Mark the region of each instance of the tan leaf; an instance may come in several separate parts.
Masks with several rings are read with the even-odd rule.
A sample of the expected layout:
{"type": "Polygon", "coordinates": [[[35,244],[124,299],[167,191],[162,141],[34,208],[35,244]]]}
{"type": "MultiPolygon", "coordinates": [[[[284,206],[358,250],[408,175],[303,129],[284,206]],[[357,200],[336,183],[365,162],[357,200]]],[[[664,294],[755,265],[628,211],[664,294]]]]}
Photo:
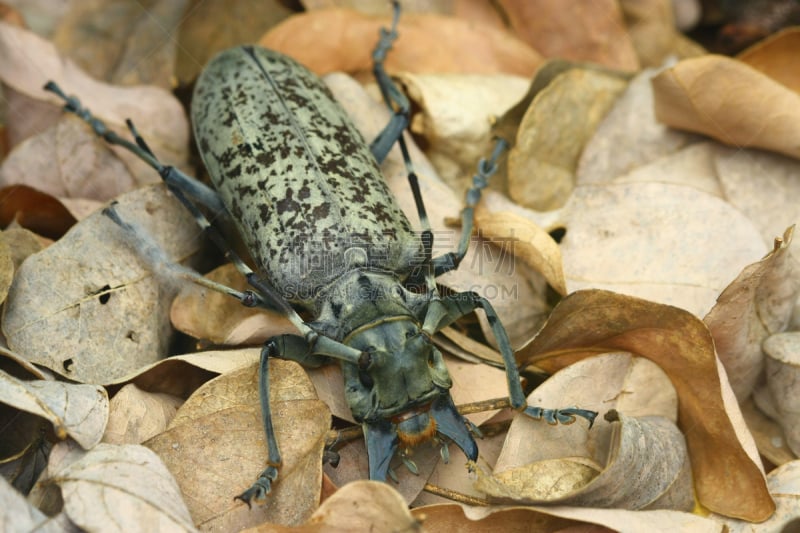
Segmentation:
{"type": "Polygon", "coordinates": [[[798,72],[798,62],[797,51],[800,46],[800,27],[795,26],[787,28],[760,41],[739,54],[736,58],[745,63],[794,91],[800,93],[800,76],[798,72]]]}
{"type": "Polygon", "coordinates": [[[542,506],[510,507],[506,506],[472,507],[450,504],[416,508],[411,513],[417,518],[424,521],[426,531],[433,533],[445,533],[453,531],[472,533],[495,530],[510,531],[582,531],[600,532],[597,527],[602,526],[624,533],[647,531],[669,533],[676,531],[695,533],[723,533],[724,526],[713,520],[693,514],[668,510],[641,510],[633,511],[618,509],[587,508],[563,506],[550,507],[542,506]]]}
{"type": "MultiPolygon", "coordinates": [[[[176,329],[196,338],[206,340],[218,345],[260,344],[272,336],[287,333],[298,333],[289,320],[277,312],[273,311],[245,307],[237,300],[228,295],[194,284],[184,286],[172,303],[170,314],[170,319],[176,329]],[[242,324],[247,321],[246,327],[242,324]]],[[[208,273],[206,277],[213,281],[241,291],[247,290],[249,286],[244,276],[236,270],[233,264],[228,263],[208,273]]]]}
{"type": "Polygon", "coordinates": [[[784,430],[789,448],[797,455],[800,455],[800,391],[797,386],[800,381],[800,352],[797,347],[800,342],[800,332],[787,332],[773,335],[766,339],[763,345],[766,356],[766,381],[777,411],[777,416],[776,420],[784,430]]]}
{"type": "Polygon", "coordinates": [[[11,250],[5,238],[5,232],[0,232],[0,303],[4,302],[12,282],[14,274],[15,266],[11,250]]]}
{"type": "Polygon", "coordinates": [[[717,352],[726,370],[731,385],[740,403],[749,397],[764,370],[764,356],[761,343],[769,336],[785,329],[789,322],[800,286],[800,281],[792,275],[794,264],[789,251],[795,227],[789,227],[781,238],[776,238],[774,249],[762,260],[746,267],[742,272],[719,296],[716,304],[706,316],[704,320],[712,334],[717,352]]]}
{"type": "MultiPolygon", "coordinates": [[[[54,196],[65,197],[81,197],[104,201],[135,188],[138,184],[125,165],[104,141],[76,116],[70,114],[64,116],[51,127],[19,144],[3,162],[0,168],[0,183],[5,185],[24,184],[54,196]]],[[[157,173],[151,171],[148,183],[160,182],[157,173]]]]}
{"type": "Polygon", "coordinates": [[[800,137],[800,123],[796,110],[800,109],[800,95],[742,62],[722,56],[709,55],[682,61],[653,78],[656,117],[669,126],[705,134],[727,144],[738,147],[757,147],[782,153],[796,158],[800,157],[800,146],[795,140],[800,137]]]}
{"type": "Polygon", "coordinates": [[[576,176],[576,184],[589,184],[604,183],[677,151],[699,139],[696,135],[674,130],[657,121],[653,108],[653,91],[650,79],[657,73],[652,69],[648,69],[635,76],[630,82],[627,88],[615,102],[586,144],[579,161],[576,176]]]}
{"type": "Polygon", "coordinates": [[[658,183],[621,183],[597,186],[583,186],[576,188],[562,214],[568,230],[561,243],[561,248],[568,291],[590,288],[604,288],[684,308],[698,316],[703,316],[713,307],[720,292],[736,277],[743,267],[765,254],[766,247],[757,229],[735,208],[718,198],[690,187],[658,183]]]}
{"type": "Polygon", "coordinates": [[[167,315],[174,288],[168,283],[160,283],[153,269],[158,267],[169,283],[171,274],[166,261],[184,261],[197,251],[198,237],[193,220],[186,210],[159,185],[138,190],[120,197],[117,211],[123,220],[140,225],[140,234],[132,235],[98,212],[78,223],[59,241],[25,261],[15,278],[5,306],[2,326],[10,347],[30,360],[76,380],[95,383],[108,383],[166,355],[170,332],[167,315]],[[146,244],[155,257],[145,258],[131,245],[138,237],[154,240],[146,244]],[[59,350],[51,350],[54,335],[60,339],[59,350]]]}
{"type": "Polygon", "coordinates": [[[102,438],[103,442],[111,444],[140,444],[150,438],[164,431],[174,416],[177,409],[183,400],[174,396],[162,393],[154,393],[143,391],[133,384],[127,384],[115,394],[110,403],[108,423],[102,438]]]}
{"type": "Polygon", "coordinates": [[[23,261],[29,256],[39,251],[43,248],[42,244],[35,234],[30,231],[23,228],[9,228],[0,233],[0,239],[5,243],[8,248],[13,265],[14,271],[18,270],[23,261]]]}
{"type": "Polygon", "coordinates": [[[0,476],[0,522],[6,531],[39,531],[43,533],[55,533],[68,530],[69,524],[58,521],[63,519],[62,516],[50,518],[29,502],[25,498],[21,493],[14,489],[10,483],[4,477],[0,476]]]}
{"type": "Polygon", "coordinates": [[[775,514],[766,521],[756,524],[711,515],[726,526],[731,533],[748,533],[779,532],[788,533],[796,526],[800,510],[800,461],[796,460],[780,466],[772,471],[767,476],[767,481],[770,491],[775,499],[777,507],[775,514]]]}
{"type": "MultiPolygon", "coordinates": [[[[387,59],[386,66],[389,71],[399,71],[439,73],[457,72],[464,73],[503,73],[530,76],[541,62],[539,54],[512,35],[489,25],[473,25],[463,19],[432,14],[409,14],[403,17],[398,28],[399,37],[387,59]],[[436,54],[429,54],[430,49],[436,49],[436,54]]],[[[277,50],[293,57],[318,74],[339,71],[350,73],[368,71],[372,66],[371,54],[380,28],[389,26],[390,18],[372,17],[345,8],[334,8],[294,15],[268,32],[259,41],[260,45],[277,50]]]]}
{"type": "Polygon", "coordinates": [[[515,145],[508,157],[508,185],[511,198],[522,205],[539,210],[548,210],[562,206],[574,187],[578,159],[585,144],[608,111],[616,98],[625,89],[626,83],[618,77],[589,69],[571,69],[559,75],[535,97],[520,123],[515,145]]]}
{"type": "Polygon", "coordinates": [[[41,380],[21,381],[0,369],[0,397],[4,403],[26,412],[34,414],[50,422],[57,438],[62,440],[71,437],[85,449],[93,448],[101,439],[108,419],[109,407],[107,392],[102,387],[91,385],[73,384],[41,380]]]}
{"type": "Polygon", "coordinates": [[[537,272],[541,273],[556,292],[562,295],[566,295],[566,282],[563,271],[560,247],[547,232],[520,216],[510,212],[498,212],[492,213],[478,207],[475,212],[475,223],[480,232],[490,241],[501,246],[506,253],[512,253],[537,272]]]}
{"type": "MultiPolygon", "coordinates": [[[[44,92],[43,87],[47,81],[54,80],[66,93],[78,95],[84,103],[90,104],[92,113],[121,135],[128,136],[125,119],[133,116],[137,128],[163,164],[180,164],[186,161],[188,156],[188,122],[183,109],[178,100],[165,90],[154,87],[121,88],[98,82],[87,75],[72,62],[61,57],[52,44],[28,31],[0,23],[0,55],[5,59],[0,64],[0,81],[27,97],[62,107],[64,103],[54,95],[44,92]]],[[[119,153],[139,183],[152,181],[153,171],[148,165],[120,149],[119,153]]],[[[50,117],[58,117],[62,113],[51,110],[50,117]]]]}
{"type": "Polygon", "coordinates": [[[525,2],[516,2],[512,0],[500,0],[500,4],[509,20],[511,26],[522,39],[545,56],[597,63],[622,70],[638,70],[639,66],[630,36],[626,29],[618,2],[611,0],[604,0],[588,3],[577,0],[562,1],[542,0],[529,0],[525,2]]]}
{"type": "Polygon", "coordinates": [[[167,37],[177,32],[185,20],[187,1],[155,2],[150,1],[143,3],[120,0],[77,0],[70,3],[68,11],[60,21],[52,37],[52,41],[62,53],[76,62],[94,78],[122,85],[149,84],[171,89],[175,58],[176,39],[167,37]]]}
{"type": "Polygon", "coordinates": [[[194,80],[203,68],[214,55],[233,46],[257,42],[260,36],[293,13],[285,4],[276,0],[261,1],[254,3],[247,0],[189,0],[185,12],[190,15],[181,20],[178,35],[177,60],[175,75],[181,83],[187,84],[194,80]]]}
{"type": "Polygon", "coordinates": [[[766,520],[775,509],[768,492],[752,438],[747,431],[730,388],[720,375],[711,335],[699,319],[687,312],[677,308],[605,291],[581,291],[569,295],[557,305],[541,332],[532,342],[516,354],[521,365],[534,364],[549,371],[554,371],[591,354],[620,350],[624,350],[656,362],[669,377],[678,394],[679,402],[679,426],[685,433],[699,502],[714,512],[753,521],[766,520]]]}
{"type": "Polygon", "coordinates": [[[424,137],[427,142],[426,154],[436,168],[440,177],[461,195],[472,185],[472,176],[476,173],[479,159],[488,157],[493,148],[491,128],[493,120],[504,113],[524,95],[529,84],[528,80],[521,77],[501,74],[481,75],[451,74],[447,75],[402,73],[399,78],[411,101],[419,108],[419,112],[414,115],[410,127],[413,132],[424,137]]]}
{"type": "Polygon", "coordinates": [[[322,471],[322,451],[330,421],[330,414],[324,404],[316,399],[311,383],[297,363],[272,359],[269,364],[271,405],[277,440],[281,451],[282,463],[277,481],[265,504],[249,510],[246,504],[232,499],[251,485],[265,466],[267,452],[259,402],[258,365],[253,365],[222,375],[199,388],[179,410],[167,431],[147,441],[146,445],[156,451],[174,474],[186,498],[194,521],[202,528],[242,529],[267,520],[286,525],[300,524],[308,518],[318,503],[322,471]]]}
{"type": "Polygon", "coordinates": [[[84,530],[108,530],[110,525],[116,525],[117,531],[157,531],[161,530],[184,531],[195,531],[194,527],[175,480],[159,458],[150,449],[135,445],[118,446],[102,443],[90,450],[61,464],[59,469],[49,469],[51,476],[47,481],[58,485],[61,489],[65,512],[74,523],[84,530]]]}
{"type": "Polygon", "coordinates": [[[678,8],[679,3],[668,0],[620,0],[619,4],[624,16],[627,29],[640,64],[644,67],[660,67],[668,56],[682,57],[682,46],[681,37],[676,27],[675,12],[678,8]]]}

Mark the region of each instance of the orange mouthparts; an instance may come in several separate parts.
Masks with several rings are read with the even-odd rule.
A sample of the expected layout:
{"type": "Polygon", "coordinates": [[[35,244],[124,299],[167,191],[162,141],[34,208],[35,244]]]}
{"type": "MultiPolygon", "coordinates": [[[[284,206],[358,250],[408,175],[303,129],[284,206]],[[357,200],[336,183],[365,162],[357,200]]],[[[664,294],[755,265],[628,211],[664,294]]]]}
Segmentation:
{"type": "Polygon", "coordinates": [[[436,420],[428,413],[432,404],[429,403],[419,408],[408,411],[392,417],[392,422],[397,426],[397,435],[400,442],[407,447],[414,447],[422,443],[431,439],[436,435],[437,429],[436,420]]]}

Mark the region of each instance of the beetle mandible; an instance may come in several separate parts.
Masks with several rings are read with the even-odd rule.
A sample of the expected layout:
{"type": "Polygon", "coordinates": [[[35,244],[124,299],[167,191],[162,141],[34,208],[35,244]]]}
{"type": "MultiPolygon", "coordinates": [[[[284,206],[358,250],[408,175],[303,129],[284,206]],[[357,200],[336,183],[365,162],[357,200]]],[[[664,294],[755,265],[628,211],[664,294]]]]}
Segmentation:
{"type": "MultiPolygon", "coordinates": [[[[51,81],[45,87],[66,101],[65,109],[79,115],[105,140],[129,149],[157,170],[170,189],[246,277],[253,290],[240,292],[224,287],[214,287],[240,299],[243,304],[280,310],[302,334],[273,336],[262,348],[259,374],[262,414],[268,449],[267,465],[251,487],[236,497],[248,503],[266,497],[278,476],[281,459],[272,424],[269,400],[268,358],[282,357],[315,367],[335,359],[342,366],[346,398],[355,419],[363,425],[371,479],[386,480],[390,461],[400,446],[409,447],[437,437],[453,441],[472,462],[479,454],[469,423],[457,411],[449,392],[452,383],[441,353],[430,340],[436,332],[479,307],[485,313],[505,363],[511,407],[532,417],[554,423],[570,423],[580,416],[592,423],[597,413],[577,408],[547,409],[527,405],[508,335],[488,300],[471,291],[440,296],[434,278],[458,267],[467,250],[473,224],[473,211],[506,143],[500,140],[490,158],[480,162],[462,214],[462,236],[456,251],[432,259],[433,235],[402,133],[409,122],[409,102],[387,74],[382,63],[396,38],[400,6],[395,2],[391,30],[383,29],[373,54],[374,73],[393,118],[371,145],[367,144],[320,78],[284,54],[254,46],[242,46],[219,53],[206,67],[195,85],[191,114],[197,144],[215,190],[159,161],[128,120],[136,144],[118,136],[51,81]],[[422,230],[416,233],[389,191],[378,167],[396,141],[403,154],[422,230]],[[199,209],[197,203],[217,216],[231,216],[258,269],[254,272],[235,253],[199,209]],[[314,317],[305,322],[292,305],[314,317]]],[[[119,224],[129,228],[112,209],[105,211],[119,224]]]]}

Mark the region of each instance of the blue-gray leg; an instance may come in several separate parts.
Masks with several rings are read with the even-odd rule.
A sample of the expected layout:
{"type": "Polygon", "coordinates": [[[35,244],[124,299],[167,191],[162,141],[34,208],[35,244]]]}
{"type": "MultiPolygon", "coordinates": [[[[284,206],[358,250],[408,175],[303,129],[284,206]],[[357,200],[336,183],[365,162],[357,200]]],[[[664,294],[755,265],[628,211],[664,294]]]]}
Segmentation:
{"type": "Polygon", "coordinates": [[[585,418],[591,427],[597,415],[594,411],[576,408],[554,409],[548,409],[528,406],[520,381],[520,377],[513,351],[507,334],[495,311],[488,300],[473,292],[463,292],[447,296],[430,305],[423,329],[430,335],[452,323],[459,318],[479,308],[483,309],[496,340],[502,356],[505,368],[511,406],[516,410],[520,411],[535,419],[543,419],[552,424],[560,423],[565,424],[573,423],[577,417],[585,418]]]}

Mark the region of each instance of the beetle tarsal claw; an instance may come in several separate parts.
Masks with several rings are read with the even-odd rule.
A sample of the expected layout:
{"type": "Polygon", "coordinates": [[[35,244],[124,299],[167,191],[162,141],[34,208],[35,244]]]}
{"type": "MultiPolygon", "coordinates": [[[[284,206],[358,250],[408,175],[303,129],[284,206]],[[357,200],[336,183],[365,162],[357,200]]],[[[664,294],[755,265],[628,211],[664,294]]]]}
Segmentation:
{"type": "Polygon", "coordinates": [[[272,483],[277,479],[278,471],[276,467],[269,466],[263,470],[254,484],[244,492],[233,499],[242,501],[251,507],[251,502],[255,501],[257,503],[263,502],[271,491],[272,483]]]}

